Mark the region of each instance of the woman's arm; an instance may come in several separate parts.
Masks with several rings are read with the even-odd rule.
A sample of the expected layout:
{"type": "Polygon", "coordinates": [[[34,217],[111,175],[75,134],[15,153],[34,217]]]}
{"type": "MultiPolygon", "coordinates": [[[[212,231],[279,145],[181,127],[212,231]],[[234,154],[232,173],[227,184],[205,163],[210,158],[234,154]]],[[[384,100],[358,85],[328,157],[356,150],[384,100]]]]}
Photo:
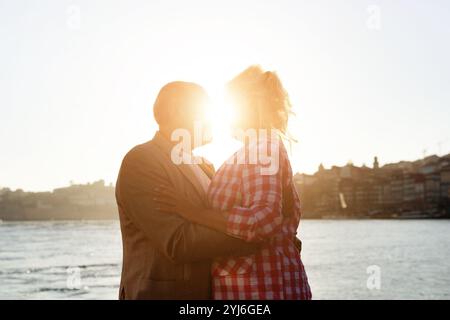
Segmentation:
{"type": "Polygon", "coordinates": [[[242,192],[246,206],[237,206],[232,208],[229,212],[227,218],[227,233],[250,242],[258,241],[262,241],[272,237],[279,232],[283,221],[282,212],[282,188],[281,167],[275,174],[264,174],[260,165],[247,165],[244,169],[242,177],[242,192]]]}
{"type": "Polygon", "coordinates": [[[247,198],[248,207],[236,206],[228,211],[222,211],[211,209],[200,208],[191,204],[189,200],[180,195],[178,195],[168,187],[163,185],[155,190],[155,201],[159,206],[158,210],[167,212],[176,213],[190,221],[250,242],[259,242],[269,238],[276,234],[281,226],[282,222],[282,187],[281,175],[278,171],[276,174],[268,175],[263,174],[259,165],[249,165],[244,169],[243,180],[243,193],[247,198]]]}
{"type": "Polygon", "coordinates": [[[192,217],[192,222],[205,226],[220,232],[227,233],[227,227],[228,219],[227,221],[228,212],[211,209],[201,210],[198,215],[192,217]]]}
{"type": "Polygon", "coordinates": [[[186,198],[181,195],[179,195],[171,188],[166,185],[162,184],[158,187],[154,191],[155,196],[154,199],[158,206],[157,210],[161,212],[176,213],[178,214],[187,220],[210,228],[223,233],[227,233],[228,213],[229,212],[202,208],[194,205],[186,198]]]}
{"type": "Polygon", "coordinates": [[[281,227],[283,219],[282,214],[282,192],[283,176],[281,167],[285,160],[285,154],[281,152],[277,161],[277,167],[275,172],[268,172],[266,167],[260,164],[247,164],[242,167],[241,180],[241,192],[245,198],[245,206],[236,206],[225,212],[212,209],[208,209],[193,207],[188,199],[184,199],[179,196],[175,197],[174,193],[163,189],[159,191],[156,201],[161,204],[160,210],[178,213],[187,219],[198,224],[203,225],[249,242],[256,242],[263,241],[278,233],[281,227]]]}

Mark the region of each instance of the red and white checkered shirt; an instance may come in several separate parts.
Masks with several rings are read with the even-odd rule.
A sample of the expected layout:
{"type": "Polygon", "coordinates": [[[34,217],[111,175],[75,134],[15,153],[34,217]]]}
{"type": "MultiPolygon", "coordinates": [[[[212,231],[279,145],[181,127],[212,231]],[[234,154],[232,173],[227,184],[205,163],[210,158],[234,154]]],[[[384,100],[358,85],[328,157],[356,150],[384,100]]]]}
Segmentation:
{"type": "Polygon", "coordinates": [[[243,148],[232,156],[217,172],[211,182],[208,192],[208,201],[213,208],[229,212],[227,233],[250,242],[262,242],[262,247],[257,253],[250,255],[218,258],[212,263],[213,299],[311,299],[311,292],[299,252],[293,241],[300,223],[300,203],[292,178],[292,171],[286,150],[281,140],[272,138],[243,148]],[[282,192],[292,192],[293,204],[290,216],[282,214],[282,192]],[[272,164],[263,161],[261,155],[272,154],[272,164]],[[258,155],[257,161],[252,160],[252,155],[258,155]]]}

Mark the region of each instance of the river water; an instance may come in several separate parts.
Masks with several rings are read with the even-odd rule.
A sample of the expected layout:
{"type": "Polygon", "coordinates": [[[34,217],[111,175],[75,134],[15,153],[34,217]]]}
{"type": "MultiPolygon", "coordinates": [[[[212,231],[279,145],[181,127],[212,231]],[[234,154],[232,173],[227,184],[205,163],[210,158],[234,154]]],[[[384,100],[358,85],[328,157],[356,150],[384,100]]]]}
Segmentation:
{"type": "MultiPolygon", "coordinates": [[[[450,299],[450,220],[303,220],[300,230],[303,246],[302,256],[311,285],[314,299],[450,299]]],[[[116,299],[120,277],[122,248],[119,224],[115,221],[54,221],[50,222],[0,222],[0,299],[116,299]]]]}

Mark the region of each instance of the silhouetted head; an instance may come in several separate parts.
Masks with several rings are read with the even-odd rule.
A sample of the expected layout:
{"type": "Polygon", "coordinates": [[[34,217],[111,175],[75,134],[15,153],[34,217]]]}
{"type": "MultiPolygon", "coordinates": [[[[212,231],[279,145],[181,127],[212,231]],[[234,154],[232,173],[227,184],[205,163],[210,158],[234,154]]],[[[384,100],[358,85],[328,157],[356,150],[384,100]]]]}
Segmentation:
{"type": "Polygon", "coordinates": [[[232,101],[234,120],[232,125],[234,129],[276,129],[285,135],[287,128],[287,124],[291,106],[288,95],[276,73],[271,71],[263,71],[262,67],[257,66],[251,66],[238,75],[227,84],[227,90],[232,101]]]}
{"type": "Polygon", "coordinates": [[[158,125],[161,132],[170,138],[173,131],[177,129],[185,129],[190,132],[192,141],[194,140],[194,125],[200,126],[204,134],[202,144],[209,142],[207,136],[210,130],[210,125],[206,120],[205,116],[209,102],[209,98],[205,90],[200,86],[194,83],[178,81],[171,82],[162,87],[157,97],[153,107],[154,117],[158,125]]]}

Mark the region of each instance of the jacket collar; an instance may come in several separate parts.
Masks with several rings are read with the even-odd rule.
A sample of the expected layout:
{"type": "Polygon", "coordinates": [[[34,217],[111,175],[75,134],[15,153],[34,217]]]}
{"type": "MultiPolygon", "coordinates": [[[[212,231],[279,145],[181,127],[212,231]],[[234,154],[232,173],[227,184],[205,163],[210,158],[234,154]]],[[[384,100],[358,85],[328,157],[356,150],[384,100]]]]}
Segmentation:
{"type": "Polygon", "coordinates": [[[205,199],[205,193],[200,183],[194,173],[189,164],[175,164],[171,159],[171,155],[173,144],[169,141],[157,130],[153,139],[154,143],[159,147],[166,156],[168,161],[169,161],[175,166],[176,166],[192,185],[202,199],[205,199]]]}

